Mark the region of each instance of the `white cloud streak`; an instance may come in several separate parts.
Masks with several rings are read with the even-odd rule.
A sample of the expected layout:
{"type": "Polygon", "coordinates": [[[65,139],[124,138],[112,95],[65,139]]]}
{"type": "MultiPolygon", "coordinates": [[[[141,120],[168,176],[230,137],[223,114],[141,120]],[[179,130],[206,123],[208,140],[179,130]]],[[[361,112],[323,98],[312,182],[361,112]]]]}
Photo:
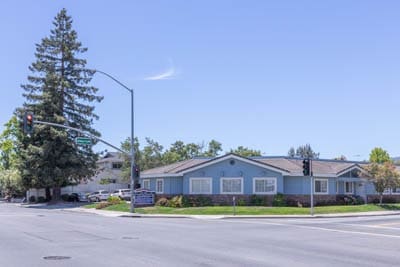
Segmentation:
{"type": "Polygon", "coordinates": [[[170,60],[170,67],[162,73],[151,76],[144,78],[144,80],[159,80],[174,79],[179,73],[180,72],[176,70],[173,64],[172,60],[170,60]]]}
{"type": "Polygon", "coordinates": [[[160,74],[154,75],[155,76],[146,77],[145,80],[160,80],[171,79],[177,75],[176,71],[174,67],[172,67],[160,74]]]}

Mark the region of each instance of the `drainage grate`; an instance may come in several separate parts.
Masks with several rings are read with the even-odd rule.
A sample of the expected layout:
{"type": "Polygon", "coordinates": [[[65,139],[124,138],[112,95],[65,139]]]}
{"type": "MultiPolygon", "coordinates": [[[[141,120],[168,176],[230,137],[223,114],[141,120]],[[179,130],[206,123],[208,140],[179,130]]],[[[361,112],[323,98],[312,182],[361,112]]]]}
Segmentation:
{"type": "Polygon", "coordinates": [[[64,260],[71,259],[71,257],[67,256],[47,256],[43,257],[43,259],[48,260],[64,260]]]}

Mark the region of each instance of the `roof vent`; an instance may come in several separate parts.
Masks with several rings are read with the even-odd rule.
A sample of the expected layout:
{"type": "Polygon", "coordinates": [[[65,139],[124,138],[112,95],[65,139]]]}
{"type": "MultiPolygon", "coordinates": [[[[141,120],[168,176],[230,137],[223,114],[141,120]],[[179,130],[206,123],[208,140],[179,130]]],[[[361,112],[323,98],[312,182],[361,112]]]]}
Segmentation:
{"type": "Polygon", "coordinates": [[[229,165],[235,165],[235,160],[231,159],[229,163],[231,164],[229,165]]]}

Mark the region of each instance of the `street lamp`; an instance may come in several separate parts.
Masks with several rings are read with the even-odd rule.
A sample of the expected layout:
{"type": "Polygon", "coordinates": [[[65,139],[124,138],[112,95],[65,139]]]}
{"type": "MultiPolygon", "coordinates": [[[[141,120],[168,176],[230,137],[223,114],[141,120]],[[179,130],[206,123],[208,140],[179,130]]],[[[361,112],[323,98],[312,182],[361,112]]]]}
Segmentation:
{"type": "Polygon", "coordinates": [[[130,168],[131,174],[130,178],[131,198],[130,213],[134,213],[135,206],[134,189],[135,191],[134,171],[135,160],[134,141],[134,91],[109,74],[105,72],[96,69],[94,71],[102,74],[110,78],[117,83],[130,92],[131,96],[131,154],[131,164],[130,168]]]}

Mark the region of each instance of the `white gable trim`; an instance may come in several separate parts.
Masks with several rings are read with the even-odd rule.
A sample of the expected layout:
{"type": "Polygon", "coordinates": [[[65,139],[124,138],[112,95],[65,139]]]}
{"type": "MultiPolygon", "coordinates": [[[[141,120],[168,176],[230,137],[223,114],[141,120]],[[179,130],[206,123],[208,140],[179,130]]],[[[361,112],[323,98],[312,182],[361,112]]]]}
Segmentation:
{"type": "Polygon", "coordinates": [[[143,178],[160,178],[177,177],[181,177],[184,175],[182,174],[178,174],[164,173],[161,173],[157,174],[141,174],[140,176],[141,180],[143,178]]]}
{"type": "Polygon", "coordinates": [[[337,174],[338,177],[348,172],[350,172],[354,170],[357,170],[366,175],[369,176],[369,174],[366,170],[362,169],[359,165],[355,164],[357,165],[353,165],[353,166],[346,169],[338,173],[337,174]]]}
{"type": "Polygon", "coordinates": [[[200,165],[189,168],[178,173],[179,174],[186,174],[186,173],[198,170],[221,162],[228,159],[234,159],[240,161],[259,167],[283,174],[284,175],[289,175],[289,172],[278,168],[251,160],[235,155],[231,154],[230,154],[229,154],[213,160],[209,161],[200,165]]]}

